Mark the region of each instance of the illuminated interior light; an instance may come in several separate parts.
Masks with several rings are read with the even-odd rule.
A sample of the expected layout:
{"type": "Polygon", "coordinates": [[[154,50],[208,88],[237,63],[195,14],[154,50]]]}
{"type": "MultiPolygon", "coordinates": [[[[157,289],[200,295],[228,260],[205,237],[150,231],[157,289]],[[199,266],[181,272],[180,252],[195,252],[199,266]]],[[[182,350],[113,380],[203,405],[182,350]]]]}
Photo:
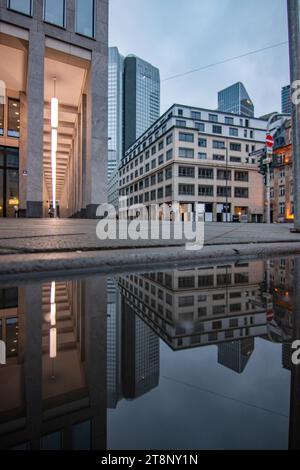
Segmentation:
{"type": "Polygon", "coordinates": [[[51,328],[50,333],[50,357],[51,359],[55,359],[57,356],[57,329],[55,328],[51,328]]]}
{"type": "Polygon", "coordinates": [[[58,99],[56,98],[52,98],[51,101],[51,127],[57,129],[58,127],[58,99]]]}

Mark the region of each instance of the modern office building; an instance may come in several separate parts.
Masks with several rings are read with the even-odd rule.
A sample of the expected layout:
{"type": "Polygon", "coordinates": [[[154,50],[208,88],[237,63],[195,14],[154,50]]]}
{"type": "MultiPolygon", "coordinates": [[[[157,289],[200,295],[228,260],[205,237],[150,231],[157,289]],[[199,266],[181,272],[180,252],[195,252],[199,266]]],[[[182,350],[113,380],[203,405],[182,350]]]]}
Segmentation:
{"type": "Polygon", "coordinates": [[[123,93],[124,75],[124,57],[119,52],[117,47],[110,47],[109,50],[108,86],[108,163],[107,174],[109,179],[121,160],[123,153],[123,120],[124,116],[123,109],[123,103],[124,97],[123,93]]]}
{"type": "Polygon", "coordinates": [[[1,83],[0,118],[0,217],[13,216],[17,211],[21,217],[46,217],[51,204],[56,207],[62,217],[94,217],[98,205],[106,200],[107,137],[107,80],[108,58],[108,4],[107,0],[25,0],[0,0],[0,79],[1,83]]]}
{"type": "Polygon", "coordinates": [[[282,87],[281,96],[281,112],[284,114],[291,114],[292,112],[291,90],[291,86],[289,85],[282,87]]]}
{"type": "Polygon", "coordinates": [[[255,342],[254,338],[248,338],[240,340],[226,343],[218,345],[218,363],[223,366],[228,368],[233,371],[240,374],[244,371],[251,356],[254,350],[255,346],[255,342]]]}
{"type": "Polygon", "coordinates": [[[263,178],[259,173],[256,159],[250,157],[250,153],[265,146],[266,121],[242,116],[179,105],[174,105],[155,123],[127,150],[119,168],[120,196],[127,198],[127,207],[141,202],[148,208],[153,204],[180,204],[180,218],[187,221],[195,212],[204,212],[206,221],[230,221],[234,216],[250,222],[261,222],[264,214],[264,187],[263,178]]]}
{"type": "Polygon", "coordinates": [[[111,47],[109,52],[108,107],[108,145],[109,149],[108,154],[108,201],[118,208],[118,192],[115,183],[118,176],[115,172],[119,165],[126,149],[160,117],[160,74],[158,69],[149,63],[135,56],[131,55],[125,58],[121,55],[116,47],[111,47]]]}
{"type": "Polygon", "coordinates": [[[218,110],[223,112],[236,114],[241,116],[254,117],[254,106],[252,101],[246,90],[245,86],[240,82],[238,82],[225,89],[221,90],[218,94],[218,110]]]}
{"type": "Polygon", "coordinates": [[[160,117],[160,74],[158,69],[142,59],[132,55],[125,58],[124,81],[124,150],[126,151],[136,140],[142,134],[160,117]]]}

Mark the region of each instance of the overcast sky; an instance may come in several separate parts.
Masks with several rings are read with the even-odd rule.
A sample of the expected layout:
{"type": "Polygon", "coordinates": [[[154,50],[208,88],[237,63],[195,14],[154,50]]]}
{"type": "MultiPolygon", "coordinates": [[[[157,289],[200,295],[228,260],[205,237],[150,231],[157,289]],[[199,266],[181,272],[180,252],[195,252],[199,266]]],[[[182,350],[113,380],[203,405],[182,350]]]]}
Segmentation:
{"type": "Polygon", "coordinates": [[[110,0],[110,46],[117,46],[122,54],[136,54],[159,68],[162,80],[161,93],[161,111],[163,112],[175,102],[212,109],[217,108],[217,91],[237,81],[242,81],[254,103],[256,116],[280,109],[280,88],[289,82],[288,46],[286,45],[173,80],[163,82],[165,78],[232,57],[288,40],[286,4],[286,0],[110,0]]]}

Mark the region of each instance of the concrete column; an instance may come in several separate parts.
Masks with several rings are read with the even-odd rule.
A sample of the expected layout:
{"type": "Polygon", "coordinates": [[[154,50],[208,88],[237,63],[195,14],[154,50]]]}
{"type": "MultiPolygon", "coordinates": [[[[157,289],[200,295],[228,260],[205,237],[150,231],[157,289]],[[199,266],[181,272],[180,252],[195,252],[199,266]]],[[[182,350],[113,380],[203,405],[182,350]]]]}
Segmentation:
{"type": "Polygon", "coordinates": [[[28,285],[24,290],[25,294],[25,302],[26,334],[26,342],[25,363],[24,367],[25,371],[26,416],[26,424],[31,443],[31,450],[39,450],[39,446],[42,422],[42,285],[28,285]]]}
{"type": "Polygon", "coordinates": [[[43,128],[44,106],[44,35],[38,32],[31,31],[29,37],[28,62],[27,101],[28,112],[27,116],[28,120],[27,131],[27,165],[28,169],[27,184],[27,217],[42,217],[43,213],[43,128]]]}
{"type": "Polygon", "coordinates": [[[83,94],[82,98],[81,113],[81,145],[82,167],[82,198],[81,215],[82,219],[86,217],[87,195],[87,95],[83,94]]]}
{"type": "MultiPolygon", "coordinates": [[[[292,365],[291,374],[291,384],[290,407],[290,421],[289,444],[289,450],[300,450],[300,399],[299,401],[300,393],[300,365],[292,365]]],[[[298,341],[300,338],[300,292],[299,288],[300,278],[300,259],[295,257],[294,278],[294,292],[293,321],[293,341],[298,341]]]]}
{"type": "Polygon", "coordinates": [[[106,378],[107,374],[106,367],[106,348],[107,316],[106,287],[107,285],[105,276],[89,278],[83,282],[84,290],[83,298],[85,302],[85,309],[86,369],[89,387],[90,399],[90,405],[93,417],[93,428],[92,448],[98,450],[106,450],[106,418],[107,402],[106,398],[107,390],[106,378]]]}
{"type": "Polygon", "coordinates": [[[89,85],[88,91],[87,122],[87,218],[95,218],[98,205],[107,201],[107,180],[106,176],[107,172],[108,132],[107,127],[107,81],[108,51],[106,47],[100,53],[97,49],[93,51],[88,81],[89,85]]]}
{"type": "MultiPolygon", "coordinates": [[[[300,19],[299,14],[300,4],[299,0],[288,0],[287,4],[288,6],[289,40],[290,46],[290,65],[291,83],[300,79],[300,19]]],[[[297,232],[300,232],[300,103],[292,106],[293,143],[293,160],[294,182],[294,210],[295,218],[294,227],[297,232]]]]}
{"type": "Polygon", "coordinates": [[[28,114],[27,105],[27,99],[26,94],[22,92],[20,95],[20,117],[21,115],[20,124],[20,128],[19,151],[19,202],[20,200],[19,209],[19,213],[20,217],[26,217],[26,212],[27,204],[26,206],[27,190],[27,176],[24,175],[24,172],[28,172],[27,167],[27,125],[28,127],[27,118],[27,112],[28,114]]]}

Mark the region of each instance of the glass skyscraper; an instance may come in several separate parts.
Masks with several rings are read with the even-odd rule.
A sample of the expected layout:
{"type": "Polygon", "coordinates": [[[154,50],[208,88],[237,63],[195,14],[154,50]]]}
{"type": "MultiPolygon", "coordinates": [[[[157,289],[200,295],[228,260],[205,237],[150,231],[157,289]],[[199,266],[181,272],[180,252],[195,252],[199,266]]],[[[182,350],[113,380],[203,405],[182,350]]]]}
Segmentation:
{"type": "Polygon", "coordinates": [[[284,114],[291,114],[292,112],[291,90],[291,89],[290,85],[286,85],[288,86],[282,87],[281,96],[281,112],[284,114]]]}
{"type": "Polygon", "coordinates": [[[125,151],[160,117],[160,74],[158,69],[147,62],[135,56],[129,56],[125,58],[124,81],[124,149],[125,151]]]}
{"type": "Polygon", "coordinates": [[[245,86],[240,82],[239,82],[225,89],[221,90],[218,94],[218,110],[224,112],[236,114],[248,117],[254,117],[254,106],[252,101],[246,90],[245,86]]]}
{"type": "Polygon", "coordinates": [[[145,131],[160,117],[160,75],[159,70],[147,62],[137,57],[131,55],[124,58],[119,52],[117,47],[110,47],[109,52],[108,102],[108,178],[109,180],[118,166],[126,149],[145,131]]]}
{"type": "Polygon", "coordinates": [[[108,147],[108,166],[107,170],[109,179],[121,160],[122,156],[123,126],[123,88],[124,66],[124,57],[119,52],[117,47],[110,47],[109,52],[108,87],[108,140],[109,138],[108,147]]]}

